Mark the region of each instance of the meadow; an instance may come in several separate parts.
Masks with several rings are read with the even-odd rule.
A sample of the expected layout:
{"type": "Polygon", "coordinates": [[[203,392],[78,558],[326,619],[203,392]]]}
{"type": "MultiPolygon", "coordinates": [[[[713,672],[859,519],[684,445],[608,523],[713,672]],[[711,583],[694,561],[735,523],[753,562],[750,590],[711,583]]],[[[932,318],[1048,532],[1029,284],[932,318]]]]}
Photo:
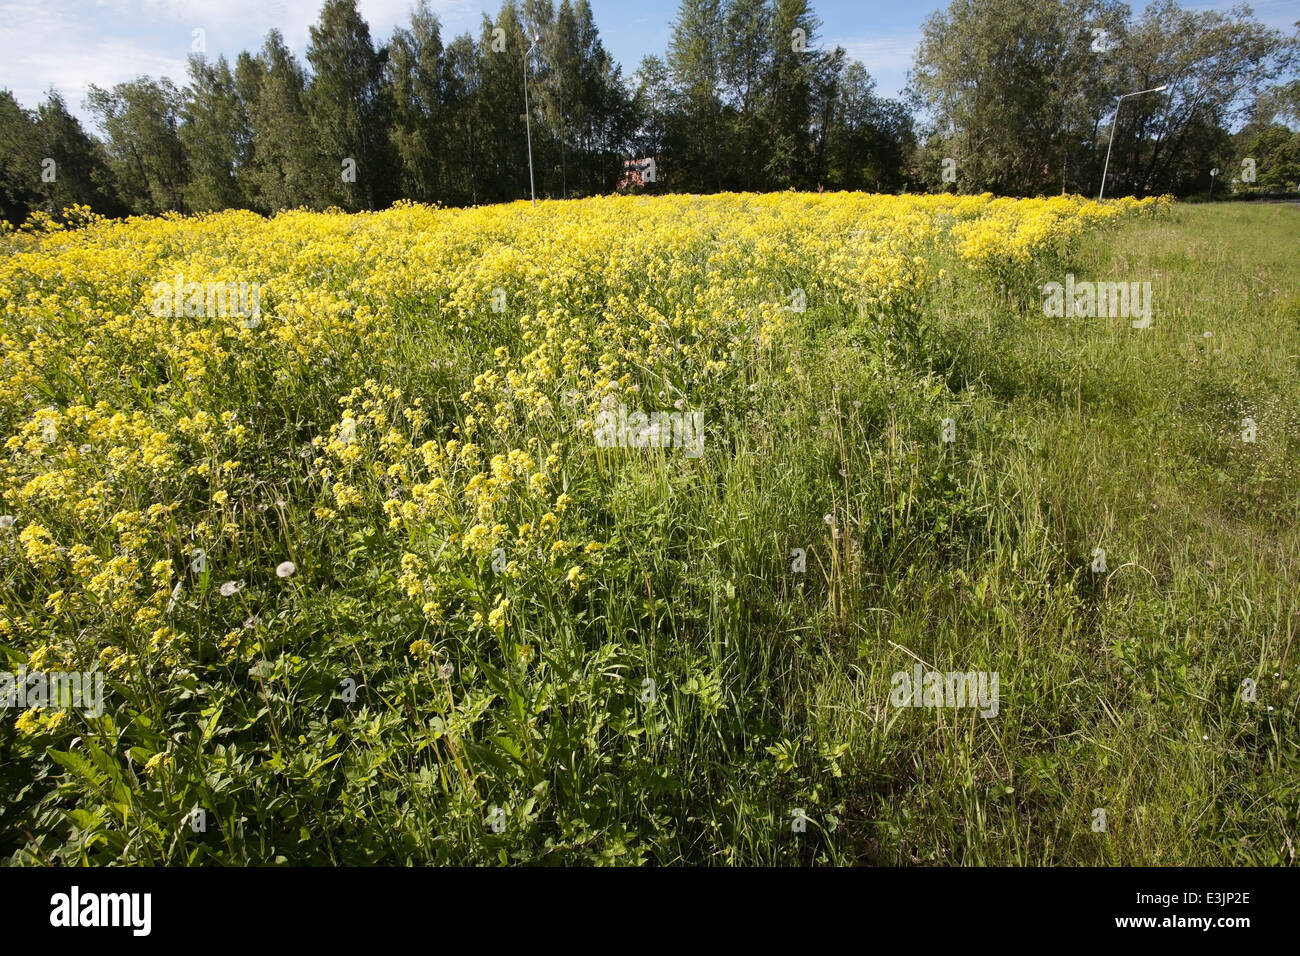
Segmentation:
{"type": "Polygon", "coordinates": [[[1300,210],[1287,206],[796,193],[608,198],[450,210],[405,204],[374,214],[296,212],[33,223],[0,236],[0,671],[102,673],[99,712],[53,700],[0,710],[0,858],[11,864],[1294,865],[1300,800],[1296,675],[1300,564],[1300,210]],[[1121,315],[1047,315],[1042,288],[1066,280],[1151,283],[1149,324],[1121,315]],[[897,674],[996,674],[996,706],[899,706],[897,674]]]}

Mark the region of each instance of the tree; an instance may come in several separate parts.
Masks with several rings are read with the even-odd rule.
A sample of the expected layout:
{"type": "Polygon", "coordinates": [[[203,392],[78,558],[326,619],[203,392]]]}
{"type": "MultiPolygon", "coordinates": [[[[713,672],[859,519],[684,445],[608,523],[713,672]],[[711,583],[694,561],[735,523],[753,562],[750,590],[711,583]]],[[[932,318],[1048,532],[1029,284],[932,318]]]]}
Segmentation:
{"type": "Polygon", "coordinates": [[[828,51],[819,51],[811,55],[808,65],[809,115],[808,133],[810,150],[805,185],[817,184],[819,188],[825,183],[829,170],[829,152],[840,86],[845,69],[846,53],[841,47],[828,51]]]}
{"type": "Polygon", "coordinates": [[[915,145],[911,116],[899,101],[881,99],[875,94],[876,84],[862,64],[854,59],[843,66],[837,86],[830,116],[826,150],[827,180],[839,188],[854,190],[894,191],[908,184],[904,168],[915,145]]]}
{"type": "Polygon", "coordinates": [[[304,101],[306,84],[303,72],[278,30],[271,30],[257,59],[241,59],[236,71],[241,100],[247,103],[252,141],[248,180],[254,207],[265,213],[306,205],[321,205],[330,187],[325,181],[327,160],[320,152],[304,101]]]}
{"type": "Polygon", "coordinates": [[[764,188],[769,180],[765,166],[765,141],[769,133],[764,119],[769,110],[769,101],[773,91],[774,54],[772,13],[767,0],[731,0],[724,12],[724,39],[720,54],[720,71],[730,126],[727,138],[726,163],[738,188],[752,190],[764,188]]]}
{"type": "Polygon", "coordinates": [[[480,156],[483,149],[480,130],[483,126],[479,113],[482,55],[470,34],[461,34],[446,48],[442,74],[444,97],[445,164],[448,202],[456,204],[478,204],[484,197],[480,156]]]}
{"type": "Polygon", "coordinates": [[[1111,147],[1109,193],[1186,192],[1206,188],[1213,159],[1228,147],[1225,129],[1248,104],[1250,93],[1277,75],[1286,61],[1287,45],[1281,35],[1260,25],[1244,7],[1225,12],[1181,10],[1172,0],[1153,2],[1136,22],[1129,23],[1127,8],[1109,0],[958,0],[926,21],[911,80],[916,100],[933,118],[925,167],[937,175],[939,156],[956,159],[962,190],[1025,194],[1072,188],[1091,193],[1099,186],[1105,152],[1111,147]],[[1115,120],[1116,101],[1121,94],[1153,88],[1167,83],[1168,93],[1126,98],[1115,120]]]}
{"type": "MultiPolygon", "coordinates": [[[[519,10],[514,0],[505,0],[495,21],[483,16],[474,114],[482,145],[477,155],[482,193],[479,201],[511,201],[529,196],[527,137],[524,118],[524,82],[525,56],[533,41],[525,34],[519,10]]],[[[540,193],[544,186],[544,181],[536,184],[540,193]]],[[[537,111],[539,105],[533,100],[530,105],[537,111]]]]}
{"type": "Polygon", "coordinates": [[[812,185],[809,174],[812,156],[811,112],[812,108],[812,75],[818,54],[814,49],[815,34],[819,24],[812,13],[807,0],[775,0],[771,24],[772,57],[767,129],[769,155],[766,167],[770,182],[778,188],[807,188],[812,185]]]}
{"type": "Polygon", "coordinates": [[[1250,185],[1242,178],[1243,185],[1269,190],[1295,191],[1300,188],[1300,133],[1280,123],[1273,123],[1264,128],[1244,131],[1235,138],[1234,153],[1230,168],[1240,180],[1248,167],[1254,179],[1250,185]]]}
{"type": "Polygon", "coordinates": [[[446,198],[448,178],[442,166],[449,163],[446,100],[446,77],[439,19],[430,11],[427,0],[421,0],[411,15],[410,28],[396,30],[390,43],[386,75],[392,99],[391,139],[399,172],[400,195],[424,202],[446,198]]]}
{"type": "Polygon", "coordinates": [[[22,224],[31,212],[40,206],[42,197],[40,188],[43,154],[36,117],[22,107],[8,90],[0,90],[0,217],[15,226],[22,224]]]}
{"type": "Polygon", "coordinates": [[[237,56],[233,74],[237,113],[236,134],[236,165],[241,183],[241,191],[247,200],[253,200],[253,188],[250,178],[253,171],[254,137],[253,114],[259,96],[263,73],[262,63],[247,51],[243,51],[237,56]]]}
{"type": "Polygon", "coordinates": [[[536,75],[537,83],[531,88],[538,100],[547,133],[547,147],[541,151],[546,157],[551,180],[559,184],[558,196],[569,196],[570,185],[569,168],[571,161],[577,161],[573,183],[578,183],[582,172],[580,158],[574,154],[574,131],[584,127],[588,118],[586,114],[593,104],[585,101],[583,95],[583,66],[577,18],[570,0],[563,0],[557,13],[550,17],[549,3],[545,5],[545,17],[534,14],[534,20],[545,20],[547,29],[542,39],[542,55],[536,75]]]}
{"type": "Polygon", "coordinates": [[[1169,89],[1164,96],[1136,97],[1125,101],[1117,128],[1111,165],[1115,186],[1108,183],[1107,192],[1155,193],[1168,191],[1177,194],[1208,190],[1210,168],[1231,150],[1226,128],[1247,114],[1256,94],[1285,68],[1292,51],[1283,35],[1260,24],[1242,7],[1227,12],[1183,10],[1170,0],[1153,3],[1130,29],[1119,79],[1122,90],[1139,90],[1167,82],[1169,89]]]}
{"type": "Polygon", "coordinates": [[[724,121],[721,95],[724,22],[720,0],[682,0],[672,30],[667,59],[677,93],[678,107],[675,111],[671,135],[673,160],[677,185],[688,191],[722,190],[728,172],[724,167],[723,133],[724,121]]]}
{"type": "Polygon", "coordinates": [[[121,190],[130,207],[137,212],[156,214],[171,210],[187,212],[184,196],[187,183],[185,156],[179,133],[182,94],[167,77],[157,81],[142,76],[135,81],[117,84],[111,91],[90,85],[87,106],[96,115],[107,140],[108,155],[121,190]]]}
{"type": "Polygon", "coordinates": [[[662,161],[667,150],[670,125],[673,121],[674,96],[669,69],[661,58],[647,54],[642,59],[634,76],[635,88],[629,108],[629,120],[633,128],[628,138],[631,149],[636,157],[647,157],[656,159],[656,179],[665,184],[674,173],[662,161]]]}
{"type": "Polygon", "coordinates": [[[386,140],[387,114],[383,85],[386,51],[375,51],[368,26],[357,10],[355,0],[326,0],[317,25],[311,27],[307,58],[314,71],[306,99],[320,154],[335,171],[321,179],[327,184],[326,200],[350,211],[375,208],[390,201],[389,187],[391,168],[386,140]]]}
{"type": "Polygon", "coordinates": [[[63,98],[52,89],[37,110],[37,125],[42,155],[55,161],[56,177],[48,185],[42,180],[44,204],[56,214],[71,205],[83,205],[102,215],[111,216],[126,215],[129,211],[118,195],[116,183],[103,144],[86,133],[78,119],[69,112],[63,98]]]}
{"type": "Polygon", "coordinates": [[[1223,164],[1240,178],[1248,168],[1254,173],[1254,184],[1242,181],[1246,189],[1252,186],[1271,191],[1300,189],[1300,132],[1293,128],[1300,120],[1300,79],[1270,87],[1258,93],[1247,112],[1248,122],[1233,136],[1233,155],[1223,164]]]}
{"type": "Polygon", "coordinates": [[[1062,189],[1067,168],[1080,172],[1079,148],[1093,152],[1100,119],[1112,97],[1114,60],[1128,45],[1124,37],[1124,8],[1109,0],[958,0],[925,21],[911,79],[915,101],[933,117],[925,166],[937,181],[941,158],[954,159],[961,191],[1030,194],[1062,189]]]}
{"type": "Polygon", "coordinates": [[[571,178],[588,194],[610,190],[621,173],[621,158],[635,127],[630,94],[624,86],[620,70],[605,50],[588,1],[580,0],[575,4],[563,0],[553,28],[554,68],[548,86],[553,89],[559,84],[559,101],[565,112],[560,119],[562,134],[559,141],[567,150],[571,141],[576,154],[576,175],[571,178]]]}
{"type": "Polygon", "coordinates": [[[187,190],[187,206],[198,211],[245,207],[249,204],[239,181],[241,145],[251,137],[245,128],[247,120],[241,107],[234,76],[224,56],[213,63],[200,55],[191,55],[189,63],[190,83],[185,90],[185,101],[181,111],[180,139],[185,151],[190,174],[187,190]]]}

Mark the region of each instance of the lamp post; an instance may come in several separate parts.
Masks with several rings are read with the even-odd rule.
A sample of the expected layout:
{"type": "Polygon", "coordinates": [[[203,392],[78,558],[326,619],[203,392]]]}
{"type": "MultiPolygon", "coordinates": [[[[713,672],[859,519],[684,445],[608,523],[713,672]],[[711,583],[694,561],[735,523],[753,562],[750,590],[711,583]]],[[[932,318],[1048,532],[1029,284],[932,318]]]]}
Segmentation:
{"type": "Polygon", "coordinates": [[[534,35],[533,41],[525,55],[524,68],[525,108],[526,131],[528,147],[530,182],[530,190],[533,208],[536,204],[532,154],[531,149],[531,114],[528,95],[528,60],[540,39],[538,35],[534,35]]]}
{"type": "Polygon", "coordinates": [[[1108,143],[1108,147],[1099,194],[1099,202],[1104,196],[1104,191],[1109,160],[1113,143],[1113,137],[1117,120],[1118,111],[1123,99],[1132,96],[1141,95],[1147,93],[1160,92],[1167,89],[1167,83],[1148,90],[1137,91],[1122,95],[1118,98],[1115,112],[1112,122],[1112,127],[1108,143]]]}

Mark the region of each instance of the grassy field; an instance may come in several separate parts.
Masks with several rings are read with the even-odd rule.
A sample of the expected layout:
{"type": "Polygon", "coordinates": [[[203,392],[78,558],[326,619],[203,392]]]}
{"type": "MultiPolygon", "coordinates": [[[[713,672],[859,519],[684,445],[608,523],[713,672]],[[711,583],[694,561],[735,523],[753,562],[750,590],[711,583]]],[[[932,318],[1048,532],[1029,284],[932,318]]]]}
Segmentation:
{"type": "Polygon", "coordinates": [[[1,237],[0,512],[0,667],[105,673],[103,714],[49,706],[10,710],[0,725],[0,854],[12,863],[457,863],[1018,865],[1295,864],[1300,822],[1296,629],[1300,624],[1300,208],[788,194],[557,202],[453,212],[408,207],[366,216],[300,213],[134,221],[1,237]],[[1075,279],[1151,283],[1153,320],[1046,315],[1041,286],[1075,279]],[[913,670],[997,674],[995,707],[898,707],[895,676],[913,670]],[[259,314],[166,314],[172,281],[260,282],[259,314]],[[599,416],[618,408],[681,414],[682,447],[604,447],[599,416]]]}

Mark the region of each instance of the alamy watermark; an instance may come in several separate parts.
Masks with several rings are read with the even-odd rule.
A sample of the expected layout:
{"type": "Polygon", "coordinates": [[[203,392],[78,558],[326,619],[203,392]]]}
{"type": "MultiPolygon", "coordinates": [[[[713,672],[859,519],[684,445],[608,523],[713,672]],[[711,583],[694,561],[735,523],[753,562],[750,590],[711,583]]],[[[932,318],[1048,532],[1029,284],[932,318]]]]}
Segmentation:
{"type": "Polygon", "coordinates": [[[1058,318],[1080,317],[1089,318],[1103,316],[1133,318],[1133,328],[1148,328],[1151,322],[1152,312],[1151,282],[1076,282],[1073,274],[1067,274],[1065,283],[1050,282],[1040,288],[1044,295],[1044,316],[1058,318]]]}
{"type": "Polygon", "coordinates": [[[16,672],[0,672],[0,707],[25,709],[42,707],[82,709],[87,717],[95,718],[103,715],[103,699],[104,677],[102,672],[29,671],[21,669],[16,672]]]}
{"type": "Polygon", "coordinates": [[[598,447],[643,448],[655,447],[666,448],[684,448],[687,457],[700,457],[703,450],[703,414],[700,410],[637,412],[629,413],[625,405],[620,404],[617,408],[606,408],[595,417],[595,439],[598,447]]]}
{"type": "Polygon", "coordinates": [[[910,674],[906,671],[895,672],[892,676],[891,705],[898,707],[944,707],[953,708],[980,707],[980,717],[988,718],[996,717],[999,711],[999,672],[954,672],[924,671],[920,664],[916,664],[910,674]]]}
{"type": "Polygon", "coordinates": [[[245,327],[254,328],[259,320],[261,284],[257,282],[185,282],[183,274],[178,273],[170,283],[165,280],[155,283],[151,290],[153,297],[151,309],[153,316],[163,318],[194,317],[225,318],[239,316],[243,318],[245,327]]]}
{"type": "Polygon", "coordinates": [[[113,893],[81,892],[78,885],[72,885],[68,893],[56,893],[50,897],[51,912],[49,918],[50,926],[58,928],[96,927],[117,927],[130,928],[134,937],[150,936],[152,898],[149,892],[113,893]]]}

